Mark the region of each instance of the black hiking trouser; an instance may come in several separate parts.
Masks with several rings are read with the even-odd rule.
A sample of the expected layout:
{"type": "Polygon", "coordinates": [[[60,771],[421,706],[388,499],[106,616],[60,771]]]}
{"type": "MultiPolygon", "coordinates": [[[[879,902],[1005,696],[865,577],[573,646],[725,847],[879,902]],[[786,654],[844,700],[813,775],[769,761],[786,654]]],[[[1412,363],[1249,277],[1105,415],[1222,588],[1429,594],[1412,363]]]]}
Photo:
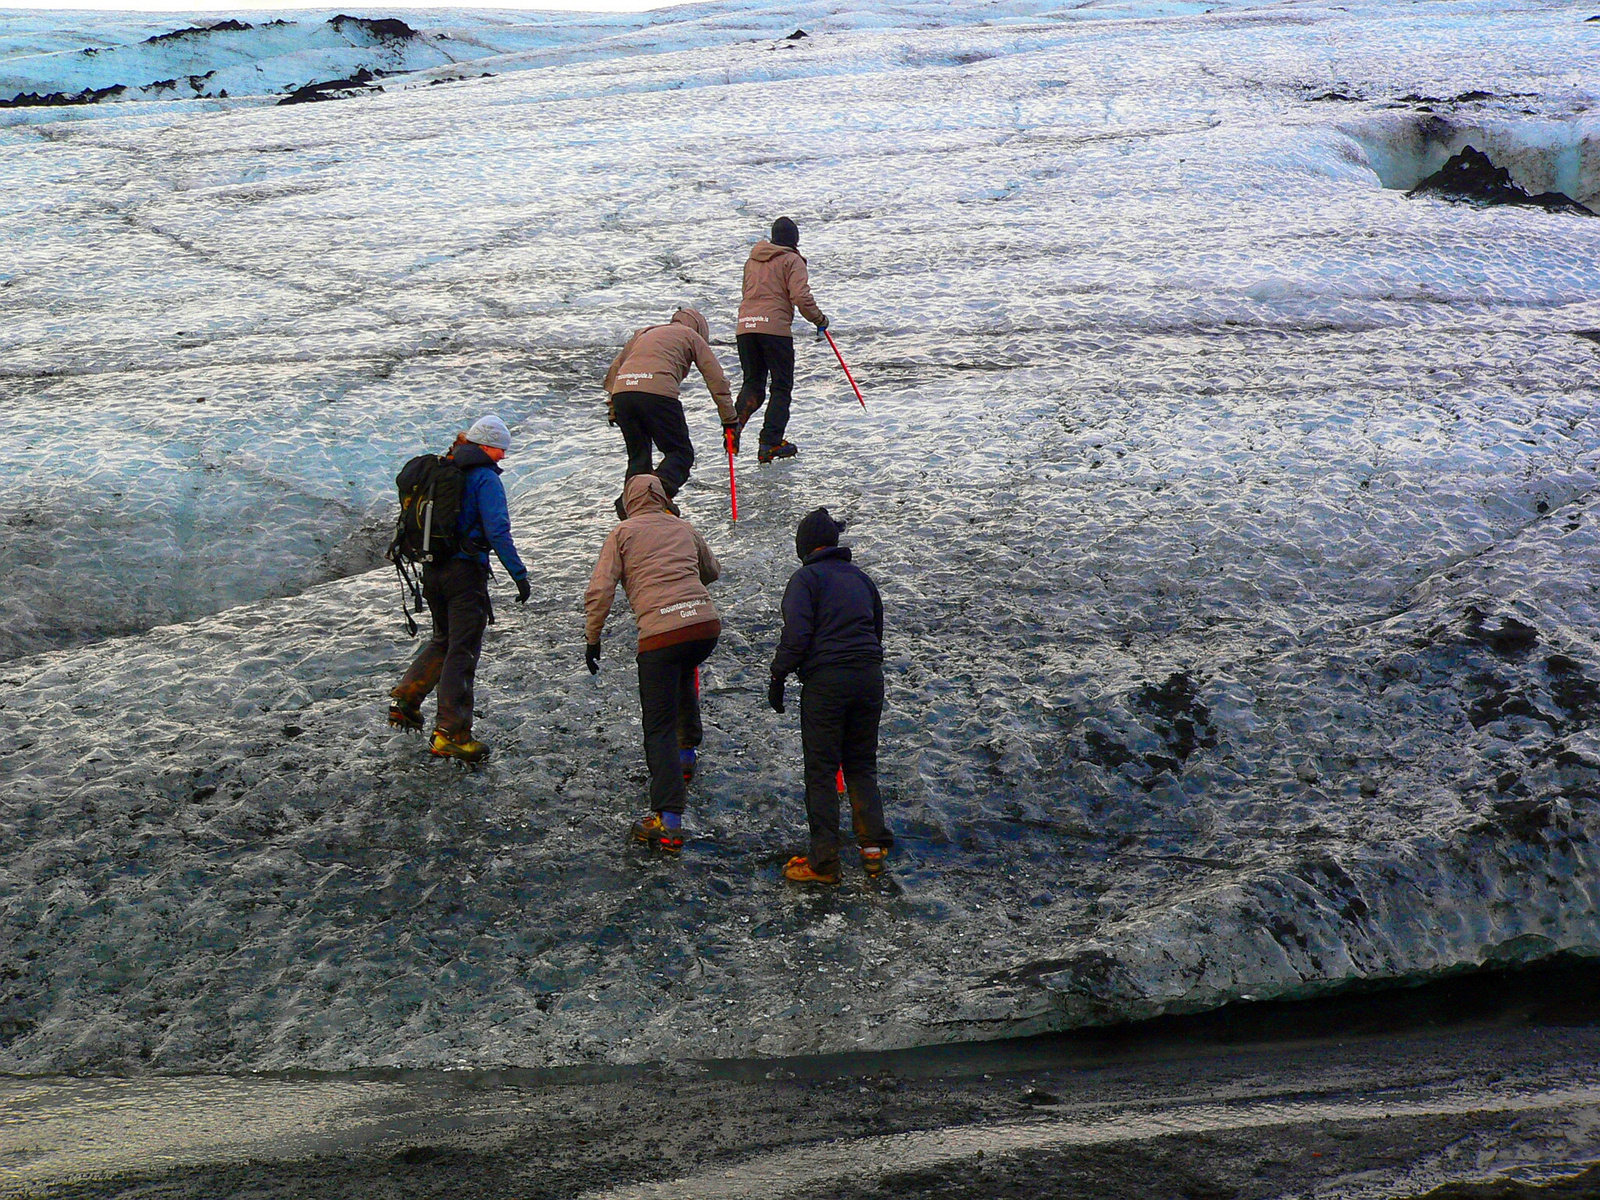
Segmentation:
{"type": "Polygon", "coordinates": [[[650,775],[650,807],[658,812],[683,813],[686,792],[678,750],[699,746],[703,733],[694,670],[710,655],[718,639],[713,637],[637,653],[637,660],[645,752],[650,775]]]}
{"type": "Polygon", "coordinates": [[[741,416],[759,410],[766,397],[770,377],[770,401],[759,439],[760,446],[775,446],[782,443],[790,417],[795,364],[794,339],[790,336],[755,333],[739,333],[736,339],[742,374],[742,383],[736,407],[741,416]]]}
{"type": "Polygon", "coordinates": [[[804,682],[801,700],[801,727],[810,842],[809,863],[823,874],[837,869],[839,849],[839,804],[835,772],[842,767],[852,811],[854,833],[858,846],[890,848],[894,838],[885,825],[877,779],[878,736],[884,696],[884,680],[881,664],[867,663],[855,666],[832,666],[815,669],[804,682]]]}
{"type": "Polygon", "coordinates": [[[674,496],[689,476],[695,457],[682,404],[678,399],[642,392],[619,392],[612,396],[615,419],[624,436],[628,459],[625,479],[640,474],[654,473],[659,478],[668,497],[674,496]],[[659,466],[653,465],[652,445],[664,454],[659,466]]]}
{"type": "Polygon", "coordinates": [[[437,728],[457,736],[471,733],[473,718],[473,695],[475,672],[491,610],[488,588],[488,567],[475,559],[457,558],[440,563],[425,563],[422,570],[422,594],[432,616],[432,639],[421,648],[402,680],[390,693],[393,699],[415,707],[437,686],[437,728]]]}

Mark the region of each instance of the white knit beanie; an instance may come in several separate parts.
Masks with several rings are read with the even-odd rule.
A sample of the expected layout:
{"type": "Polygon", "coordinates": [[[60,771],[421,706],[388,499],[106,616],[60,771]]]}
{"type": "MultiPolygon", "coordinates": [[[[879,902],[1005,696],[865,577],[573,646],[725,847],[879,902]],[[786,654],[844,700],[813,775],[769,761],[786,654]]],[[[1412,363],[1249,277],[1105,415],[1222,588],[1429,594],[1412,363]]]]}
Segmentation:
{"type": "Polygon", "coordinates": [[[466,440],[479,445],[497,448],[508,451],[510,444],[510,432],[502,420],[494,415],[487,415],[477,420],[466,432],[466,440]]]}

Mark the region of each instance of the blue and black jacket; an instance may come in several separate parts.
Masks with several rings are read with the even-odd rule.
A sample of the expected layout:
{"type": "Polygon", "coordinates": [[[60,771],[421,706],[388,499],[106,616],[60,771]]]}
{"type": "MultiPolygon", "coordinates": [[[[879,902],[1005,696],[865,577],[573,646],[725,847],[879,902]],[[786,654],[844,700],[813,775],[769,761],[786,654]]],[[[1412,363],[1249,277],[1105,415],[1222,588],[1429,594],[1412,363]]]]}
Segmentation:
{"type": "Polygon", "coordinates": [[[458,520],[458,533],[462,549],[456,557],[476,560],[486,568],[489,564],[488,550],[492,548],[513,582],[524,578],[528,575],[512,538],[507,498],[500,479],[501,469],[476,443],[467,443],[453,448],[450,456],[464,475],[463,495],[458,520]]]}

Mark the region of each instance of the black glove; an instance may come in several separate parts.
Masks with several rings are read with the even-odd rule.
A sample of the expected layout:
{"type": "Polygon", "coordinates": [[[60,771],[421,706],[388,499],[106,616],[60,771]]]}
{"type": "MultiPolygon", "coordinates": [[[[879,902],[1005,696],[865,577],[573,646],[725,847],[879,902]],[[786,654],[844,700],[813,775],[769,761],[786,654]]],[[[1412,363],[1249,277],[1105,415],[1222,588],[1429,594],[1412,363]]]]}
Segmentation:
{"type": "Polygon", "coordinates": [[[740,448],[740,439],[741,427],[736,420],[723,425],[725,445],[731,445],[732,454],[738,455],[740,448]]]}
{"type": "Polygon", "coordinates": [[[529,600],[531,593],[531,587],[527,576],[525,575],[514,580],[517,594],[517,603],[524,604],[529,600]]]}
{"type": "Polygon", "coordinates": [[[785,682],[783,678],[774,677],[771,681],[768,691],[768,705],[776,712],[780,714],[785,713],[785,704],[784,700],[785,682]]]}
{"type": "Polygon", "coordinates": [[[586,644],[585,658],[588,669],[591,674],[598,674],[601,649],[601,643],[596,642],[586,644]]]}
{"type": "Polygon", "coordinates": [[[615,409],[614,399],[608,395],[607,400],[607,417],[609,425],[615,427],[617,423],[615,409]]]}

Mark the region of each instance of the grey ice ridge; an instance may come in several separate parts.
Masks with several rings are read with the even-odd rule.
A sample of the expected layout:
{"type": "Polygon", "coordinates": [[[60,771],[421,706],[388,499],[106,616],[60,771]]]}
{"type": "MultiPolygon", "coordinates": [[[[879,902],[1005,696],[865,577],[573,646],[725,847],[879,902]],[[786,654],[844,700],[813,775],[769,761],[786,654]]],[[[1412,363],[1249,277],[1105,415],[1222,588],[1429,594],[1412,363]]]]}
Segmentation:
{"type": "MultiPolygon", "coordinates": [[[[1588,13],[1535,1],[1390,4],[835,7],[708,4],[560,35],[501,29],[448,68],[455,81],[285,108],[279,95],[18,108],[0,118],[0,572],[0,1072],[565,1064],[880,1047],[1000,1036],[1539,957],[1559,949],[1600,954],[1597,344],[1600,222],[1576,212],[1476,207],[1402,193],[1472,143],[1532,194],[1556,190],[1591,208],[1598,189],[1588,13]],[[705,310],[726,363],[743,249],[781,211],[802,222],[815,280],[869,403],[863,414],[826,348],[801,339],[793,463],[740,470],[740,522],[728,526],[713,410],[689,398],[702,463],[680,500],[722,559],[724,639],[704,679],[707,736],[682,863],[656,864],[623,849],[642,783],[630,674],[583,672],[578,602],[621,472],[597,383],[620,338],[677,302],[705,310]],[[759,707],[795,521],[819,502],[842,515],[891,612],[882,780],[899,840],[888,886],[812,898],[783,890],[776,871],[801,838],[798,735],[759,707]],[[535,593],[525,612],[503,601],[478,686],[492,765],[473,775],[444,768],[383,724],[384,697],[407,656],[393,575],[371,570],[396,466],[489,410],[516,430],[506,478],[535,593]]],[[[0,25],[19,54],[82,50],[32,17],[0,25]]],[[[128,46],[162,30],[100,24],[96,38],[128,46]]],[[[74,92],[103,83],[68,72],[36,84],[74,92]]]]}

